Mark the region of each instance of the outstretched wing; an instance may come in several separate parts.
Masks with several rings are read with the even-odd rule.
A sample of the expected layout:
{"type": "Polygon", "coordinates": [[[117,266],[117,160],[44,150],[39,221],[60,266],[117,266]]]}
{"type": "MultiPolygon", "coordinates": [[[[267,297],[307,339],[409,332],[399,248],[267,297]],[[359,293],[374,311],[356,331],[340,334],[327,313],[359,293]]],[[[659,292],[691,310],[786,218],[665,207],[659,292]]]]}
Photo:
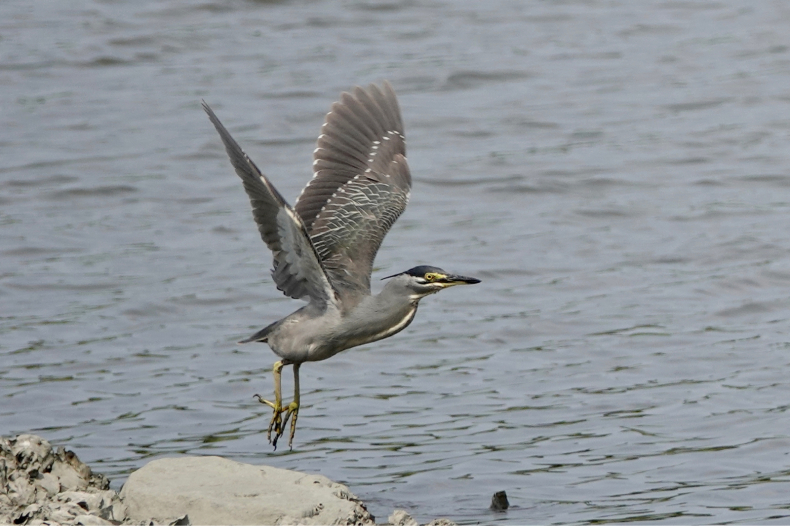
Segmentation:
{"type": "Polygon", "coordinates": [[[242,181],[251,203],[255,220],[262,238],[274,256],[272,275],[276,286],[288,296],[297,299],[305,299],[325,305],[336,301],[335,291],[324,269],[302,221],[295,211],[288,205],[281,195],[243,151],[204,101],[202,105],[223,141],[231,162],[242,181]]]}
{"type": "Polygon", "coordinates": [[[333,285],[346,303],[369,293],[372,265],[383,238],[406,207],[410,193],[411,177],[405,153],[405,137],[397,98],[390,84],[386,81],[381,88],[372,84],[366,88],[355,88],[352,94],[342,93],[340,102],[336,102],[327,116],[314,153],[314,176],[296,201],[295,208],[302,219],[333,285]]]}

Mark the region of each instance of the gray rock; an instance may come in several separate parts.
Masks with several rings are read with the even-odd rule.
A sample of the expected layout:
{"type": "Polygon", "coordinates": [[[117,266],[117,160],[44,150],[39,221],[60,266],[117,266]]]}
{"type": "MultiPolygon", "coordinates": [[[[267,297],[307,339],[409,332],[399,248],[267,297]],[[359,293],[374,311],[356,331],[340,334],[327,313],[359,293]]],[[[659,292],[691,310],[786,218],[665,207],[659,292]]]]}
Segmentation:
{"type": "Polygon", "coordinates": [[[81,491],[66,491],[59,494],[56,498],[58,502],[72,503],[76,504],[87,511],[97,511],[103,508],[102,504],[104,500],[104,495],[101,493],[92,493],[81,491]]]}
{"type": "Polygon", "coordinates": [[[120,500],[119,496],[112,504],[100,509],[98,516],[104,519],[114,522],[122,522],[128,517],[127,508],[120,500]]]}
{"type": "Polygon", "coordinates": [[[6,487],[7,494],[14,505],[23,507],[36,502],[36,495],[35,488],[30,484],[26,473],[23,472],[19,473],[10,473],[6,487]]]}
{"type": "Polygon", "coordinates": [[[5,489],[8,479],[8,467],[7,462],[2,454],[4,453],[2,449],[3,441],[2,437],[0,437],[0,488],[5,489]]]}
{"type": "Polygon", "coordinates": [[[70,463],[64,462],[57,462],[52,467],[51,474],[55,476],[59,479],[60,485],[63,490],[83,490],[87,488],[89,483],[89,479],[82,476],[70,463]]]}
{"type": "Polygon", "coordinates": [[[39,473],[35,480],[35,485],[41,488],[46,492],[49,497],[56,495],[60,490],[60,482],[57,476],[56,476],[51,473],[39,473]]]}
{"type": "Polygon", "coordinates": [[[419,526],[418,522],[409,515],[406,511],[400,509],[396,509],[388,518],[389,524],[396,526],[419,526]]]}
{"type": "Polygon", "coordinates": [[[255,524],[351,524],[374,525],[374,519],[359,500],[345,486],[333,482],[325,477],[265,466],[254,466],[216,457],[180,457],[154,460],[131,475],[119,494],[128,508],[128,518],[135,522],[151,520],[161,523],[172,522],[180,516],[187,515],[193,524],[225,524],[232,525],[255,524]]]}
{"type": "Polygon", "coordinates": [[[457,524],[449,519],[445,518],[437,518],[426,524],[425,526],[458,526],[457,524]]]}
{"type": "Polygon", "coordinates": [[[492,497],[492,501],[490,507],[491,510],[498,511],[503,511],[509,509],[509,502],[505,491],[497,491],[492,497]]]}
{"type": "MultiPolygon", "coordinates": [[[[46,514],[46,518],[53,521],[61,523],[73,524],[75,522],[76,518],[85,514],[85,510],[77,504],[71,503],[63,503],[57,506],[46,505],[42,507],[42,510],[46,508],[51,508],[51,512],[46,514]]],[[[39,518],[44,518],[44,513],[43,515],[39,518]]]]}
{"type": "MultiPolygon", "coordinates": [[[[73,453],[61,447],[55,449],[45,440],[35,435],[20,435],[14,438],[0,437],[0,524],[84,526],[122,524],[185,526],[191,524],[317,524],[374,525],[374,519],[361,502],[343,485],[335,483],[325,477],[269,467],[243,464],[215,457],[186,457],[153,461],[130,476],[120,495],[109,488],[109,482],[104,476],[96,474],[73,453]]],[[[396,526],[417,526],[417,522],[403,510],[396,510],[390,517],[390,523],[396,526]]],[[[447,519],[435,519],[429,526],[452,526],[456,524],[447,519]]]]}
{"type": "Polygon", "coordinates": [[[81,526],[95,526],[112,525],[113,523],[107,520],[101,518],[95,515],[89,514],[82,514],[74,517],[74,524],[81,526]]]}
{"type": "Polygon", "coordinates": [[[109,490],[109,483],[105,477],[93,474],[88,466],[82,463],[75,454],[61,447],[55,451],[47,441],[34,435],[21,435],[10,439],[0,437],[0,523],[29,524],[84,524],[109,524],[113,521],[120,522],[126,518],[125,509],[116,492],[109,490]]]}
{"type": "Polygon", "coordinates": [[[33,435],[25,434],[8,441],[10,452],[16,462],[16,468],[34,476],[36,472],[46,473],[50,471],[55,460],[50,443],[40,437],[33,435]]]}

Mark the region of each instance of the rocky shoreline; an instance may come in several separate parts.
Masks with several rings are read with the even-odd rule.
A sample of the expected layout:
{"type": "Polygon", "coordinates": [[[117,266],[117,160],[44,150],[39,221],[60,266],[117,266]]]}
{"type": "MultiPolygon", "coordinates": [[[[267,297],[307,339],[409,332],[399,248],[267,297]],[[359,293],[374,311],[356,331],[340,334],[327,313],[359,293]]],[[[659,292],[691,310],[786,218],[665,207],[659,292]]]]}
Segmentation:
{"type": "MultiPolygon", "coordinates": [[[[112,490],[106,477],[95,473],[72,452],[62,447],[53,448],[48,441],[35,435],[20,435],[13,438],[0,437],[0,524],[43,525],[80,525],[84,526],[132,524],[142,525],[165,524],[172,526],[194,524],[250,524],[305,525],[334,524],[371,526],[377,524],[365,505],[344,486],[321,476],[265,466],[254,466],[216,457],[185,457],[157,459],[131,474],[120,493],[112,490]]],[[[419,526],[404,510],[394,510],[386,524],[397,526],[419,526]]],[[[452,526],[456,524],[447,519],[435,519],[428,526],[452,526]]]]}

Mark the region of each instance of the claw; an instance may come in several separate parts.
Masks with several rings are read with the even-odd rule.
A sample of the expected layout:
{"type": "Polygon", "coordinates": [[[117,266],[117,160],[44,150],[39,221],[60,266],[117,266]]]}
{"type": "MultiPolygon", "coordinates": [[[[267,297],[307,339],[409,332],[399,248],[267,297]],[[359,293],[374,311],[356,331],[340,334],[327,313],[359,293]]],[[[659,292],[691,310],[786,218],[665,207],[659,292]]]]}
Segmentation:
{"type": "MultiPolygon", "coordinates": [[[[267,432],[267,439],[270,444],[274,445],[275,449],[277,440],[282,434],[285,425],[281,416],[284,410],[280,404],[263,399],[261,396],[256,394],[252,397],[256,398],[261,403],[267,405],[273,409],[273,413],[267,432]],[[274,440],[271,439],[272,430],[274,430],[275,434],[274,440]]],[[[287,421],[287,415],[286,417],[286,423],[287,421]]]]}
{"type": "Polygon", "coordinates": [[[299,379],[298,372],[300,364],[294,364],[295,392],[294,400],[285,409],[282,405],[281,390],[281,373],[283,366],[291,362],[279,361],[274,364],[275,401],[273,402],[264,399],[258,394],[253,395],[259,402],[267,405],[273,409],[273,414],[267,432],[267,439],[276,451],[278,439],[282,437],[289,420],[291,420],[291,424],[289,438],[289,448],[292,448],[293,437],[294,438],[299,407],[299,379]],[[272,440],[272,431],[274,431],[274,437],[272,440]]]}

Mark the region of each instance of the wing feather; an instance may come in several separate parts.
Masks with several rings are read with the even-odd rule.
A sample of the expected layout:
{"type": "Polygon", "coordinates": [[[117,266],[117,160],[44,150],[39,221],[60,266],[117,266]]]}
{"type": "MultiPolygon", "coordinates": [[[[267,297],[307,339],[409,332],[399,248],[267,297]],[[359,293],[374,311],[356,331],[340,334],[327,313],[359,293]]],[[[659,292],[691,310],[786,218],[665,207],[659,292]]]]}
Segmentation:
{"type": "Polygon", "coordinates": [[[314,176],[297,199],[295,209],[302,219],[325,269],[338,293],[344,298],[344,305],[354,303],[354,299],[369,293],[372,265],[383,238],[406,207],[410,192],[411,178],[405,154],[405,137],[397,98],[390,84],[385,82],[382,89],[375,85],[354,89],[352,94],[344,93],[328,114],[314,153],[314,176]]]}
{"type": "Polygon", "coordinates": [[[207,104],[203,101],[203,107],[220,136],[224,144],[232,165],[241,179],[252,206],[253,216],[257,224],[261,237],[273,254],[273,279],[279,290],[283,291],[286,295],[296,299],[305,299],[325,305],[336,301],[336,293],[300,217],[288,204],[282,196],[238,145],[207,104]]]}

